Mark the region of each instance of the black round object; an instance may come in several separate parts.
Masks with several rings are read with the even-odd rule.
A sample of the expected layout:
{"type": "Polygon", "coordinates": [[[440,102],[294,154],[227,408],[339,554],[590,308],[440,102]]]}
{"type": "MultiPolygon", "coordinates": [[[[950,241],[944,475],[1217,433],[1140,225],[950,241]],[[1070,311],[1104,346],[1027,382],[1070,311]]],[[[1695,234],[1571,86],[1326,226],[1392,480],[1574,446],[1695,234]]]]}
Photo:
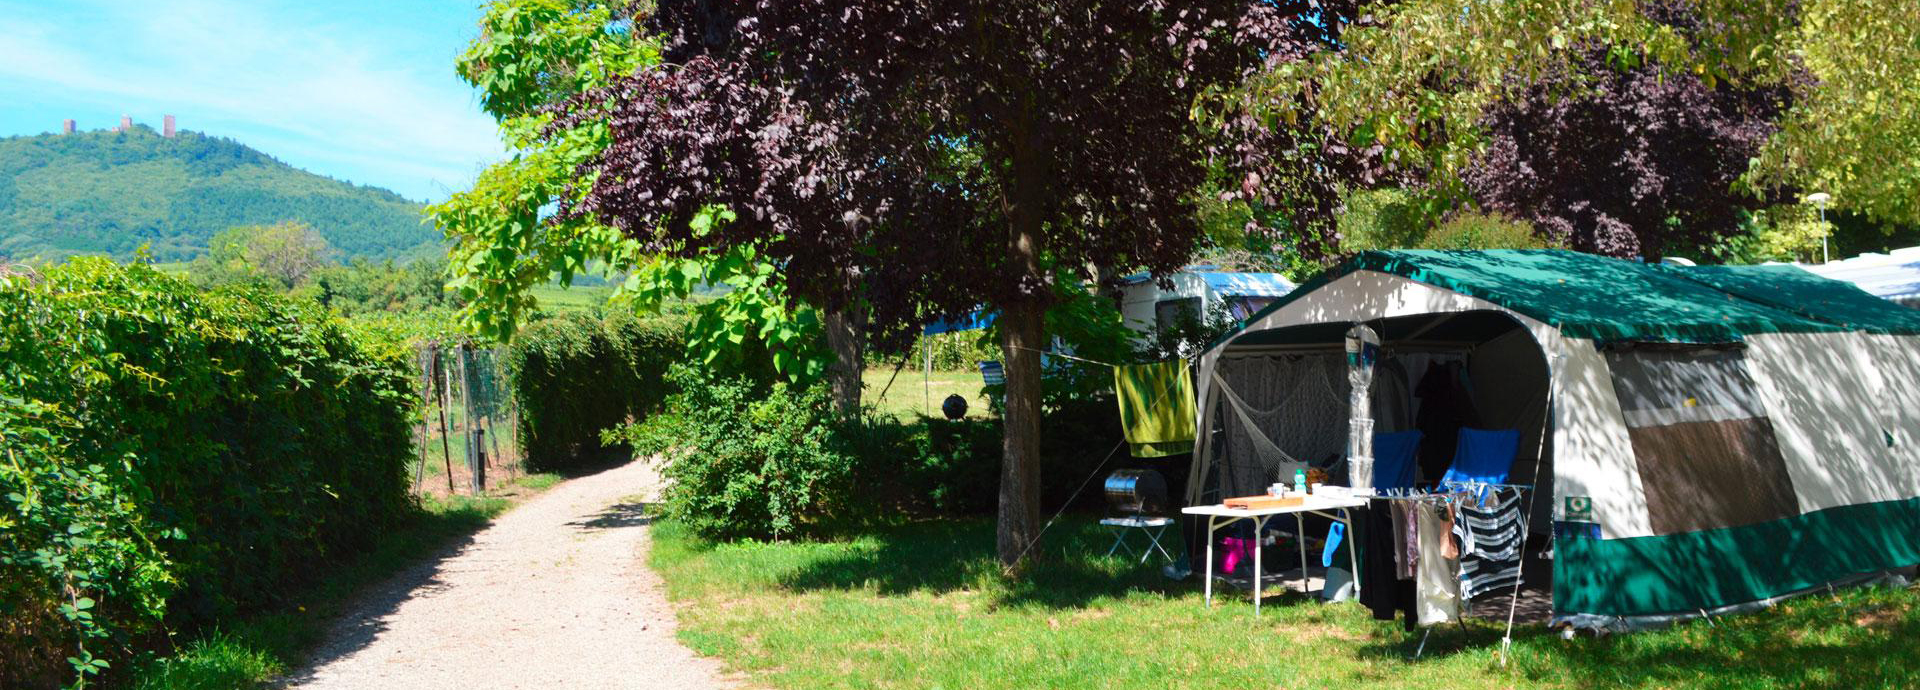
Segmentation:
{"type": "Polygon", "coordinates": [[[968,408],[968,404],[965,398],[957,394],[948,396],[944,401],[941,408],[944,415],[950,420],[958,420],[966,416],[968,408]]]}

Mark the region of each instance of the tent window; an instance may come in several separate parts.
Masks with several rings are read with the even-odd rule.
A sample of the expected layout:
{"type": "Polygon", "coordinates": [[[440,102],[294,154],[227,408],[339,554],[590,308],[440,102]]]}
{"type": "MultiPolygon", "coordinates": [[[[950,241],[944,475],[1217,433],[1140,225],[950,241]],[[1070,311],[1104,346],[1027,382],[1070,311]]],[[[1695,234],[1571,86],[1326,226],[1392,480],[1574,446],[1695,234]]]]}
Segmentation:
{"type": "Polygon", "coordinates": [[[1191,297],[1158,301],[1155,306],[1156,327],[1163,330],[1177,327],[1184,321],[1198,322],[1201,318],[1201,300],[1197,297],[1191,297]]]}
{"type": "Polygon", "coordinates": [[[1613,382],[1626,422],[1655,534],[1667,534],[1728,527],[1785,518],[1798,514],[1798,502],[1770,420],[1764,413],[1742,352],[1729,350],[1662,350],[1638,348],[1608,353],[1613,382]]]}

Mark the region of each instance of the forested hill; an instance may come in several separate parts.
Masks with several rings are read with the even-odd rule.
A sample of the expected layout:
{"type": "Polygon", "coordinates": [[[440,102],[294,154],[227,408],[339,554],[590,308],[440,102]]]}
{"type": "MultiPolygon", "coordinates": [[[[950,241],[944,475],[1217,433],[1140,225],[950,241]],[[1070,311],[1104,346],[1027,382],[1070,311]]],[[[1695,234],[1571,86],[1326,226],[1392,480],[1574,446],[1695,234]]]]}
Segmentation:
{"type": "Polygon", "coordinates": [[[306,222],[346,258],[403,259],[438,243],[440,234],[421,222],[421,205],[383,189],[355,185],[300,170],[232,140],[183,131],[171,139],[138,124],[126,132],[97,131],[0,139],[0,255],[18,260],[55,259],[75,254],[106,254],[129,259],[145,243],[158,262],[184,261],[204,253],[211,237],[229,227],[292,221],[306,222]]]}

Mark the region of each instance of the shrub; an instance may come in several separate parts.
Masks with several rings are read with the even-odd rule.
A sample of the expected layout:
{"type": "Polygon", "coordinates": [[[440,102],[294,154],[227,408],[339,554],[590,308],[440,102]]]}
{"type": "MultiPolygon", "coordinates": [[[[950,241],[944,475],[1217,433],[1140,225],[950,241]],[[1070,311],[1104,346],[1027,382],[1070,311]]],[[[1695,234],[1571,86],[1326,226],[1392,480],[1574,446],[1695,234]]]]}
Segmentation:
{"type": "Polygon", "coordinates": [[[312,562],[355,552],[411,512],[404,468],[411,455],[409,381],[404,360],[371,355],[317,308],[248,289],[226,288],[205,292],[143,266],[120,266],[101,259],[78,259],[50,269],[40,284],[15,279],[0,286],[0,425],[5,431],[7,469],[0,473],[0,616],[0,687],[45,686],[44,666],[16,659],[72,656],[80,673],[101,669],[89,661],[121,658],[163,622],[179,631],[218,621],[239,610],[274,603],[281,593],[303,584],[312,562]]]}
{"type": "Polygon", "coordinates": [[[685,358],[687,321],[683,318],[638,319],[617,314],[604,320],[576,314],[536,321],[520,333],[507,350],[507,366],[520,416],[520,440],[530,468],[538,471],[567,470],[594,461],[603,447],[602,432],[659,408],[670,391],[665,378],[667,364],[685,358]]]}
{"type": "Polygon", "coordinates": [[[989,513],[996,509],[1003,440],[999,420],[952,420],[924,418],[915,427],[907,452],[894,455],[905,460],[907,465],[902,473],[913,494],[906,497],[908,505],[917,503],[942,514],[970,514],[989,513]]]}
{"type": "Polygon", "coordinates": [[[856,458],[837,442],[837,425],[825,386],[797,388],[781,384],[766,385],[745,377],[710,377],[691,365],[672,366],[667,379],[678,388],[661,413],[607,435],[609,440],[624,439],[638,454],[656,456],[668,485],[662,496],[665,515],[710,538],[779,537],[814,528],[835,518],[850,516],[851,486],[856,458]]]}

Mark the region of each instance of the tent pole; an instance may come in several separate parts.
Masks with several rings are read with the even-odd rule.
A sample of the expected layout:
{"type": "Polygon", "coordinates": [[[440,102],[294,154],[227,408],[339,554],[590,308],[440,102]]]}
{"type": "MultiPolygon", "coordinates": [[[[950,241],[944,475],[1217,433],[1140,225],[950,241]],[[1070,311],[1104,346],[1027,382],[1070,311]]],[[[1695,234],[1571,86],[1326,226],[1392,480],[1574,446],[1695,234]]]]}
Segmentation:
{"type": "MultiPolygon", "coordinates": [[[[1553,365],[1559,358],[1558,354],[1549,356],[1547,401],[1543,413],[1540,436],[1537,442],[1536,457],[1531,480],[1532,488],[1527,491],[1527,496],[1520,523],[1520,561],[1523,574],[1525,566],[1527,542],[1531,520],[1532,505],[1542,483],[1539,472],[1543,459],[1546,440],[1552,428],[1551,422],[1555,412],[1554,397],[1554,373],[1556,369],[1553,365]]],[[[1510,659],[1511,631],[1516,617],[1519,591],[1524,576],[1516,579],[1510,598],[1509,616],[1502,642],[1501,663],[1504,668],[1510,659]]]]}

